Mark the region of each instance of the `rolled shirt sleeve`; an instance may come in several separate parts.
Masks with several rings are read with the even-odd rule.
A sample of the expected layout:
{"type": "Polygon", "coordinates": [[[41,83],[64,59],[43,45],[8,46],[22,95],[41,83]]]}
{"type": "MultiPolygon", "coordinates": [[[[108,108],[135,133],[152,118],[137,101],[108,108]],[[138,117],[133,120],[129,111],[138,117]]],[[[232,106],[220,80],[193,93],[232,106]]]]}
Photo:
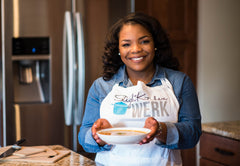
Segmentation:
{"type": "MultiPolygon", "coordinates": [[[[84,143],[81,145],[84,145],[84,149],[88,152],[96,153],[97,152],[106,150],[110,150],[112,146],[112,145],[105,144],[104,146],[99,146],[96,142],[92,136],[91,128],[89,128],[86,133],[84,140],[84,143]]],[[[79,136],[80,138],[80,134],[79,132],[79,136]]]]}
{"type": "Polygon", "coordinates": [[[166,144],[161,142],[158,139],[156,143],[156,144],[164,146],[172,146],[177,144],[179,140],[179,134],[177,129],[175,125],[172,123],[166,122],[168,123],[165,123],[167,127],[167,137],[166,144]]]}

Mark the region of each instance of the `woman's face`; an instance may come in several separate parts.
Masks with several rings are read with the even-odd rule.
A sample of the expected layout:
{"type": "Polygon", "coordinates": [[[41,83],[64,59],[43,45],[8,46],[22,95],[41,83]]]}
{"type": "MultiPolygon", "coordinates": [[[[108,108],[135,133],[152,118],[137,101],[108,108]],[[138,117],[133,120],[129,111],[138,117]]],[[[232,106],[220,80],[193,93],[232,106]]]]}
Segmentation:
{"type": "Polygon", "coordinates": [[[152,72],[153,69],[154,71],[153,61],[155,54],[154,46],[154,42],[151,33],[147,32],[149,31],[139,24],[125,24],[119,33],[119,51],[123,62],[126,66],[128,72],[152,72]]]}

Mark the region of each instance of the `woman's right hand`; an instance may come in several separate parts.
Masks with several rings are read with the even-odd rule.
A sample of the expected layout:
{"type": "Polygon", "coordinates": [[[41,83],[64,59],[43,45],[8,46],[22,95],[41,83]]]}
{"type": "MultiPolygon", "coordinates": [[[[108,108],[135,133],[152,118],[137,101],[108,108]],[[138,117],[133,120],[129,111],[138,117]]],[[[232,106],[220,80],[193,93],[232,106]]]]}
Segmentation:
{"type": "Polygon", "coordinates": [[[107,143],[103,141],[98,137],[99,136],[95,133],[98,133],[96,132],[102,129],[109,128],[113,127],[112,126],[108,121],[109,120],[103,119],[99,119],[96,121],[95,122],[92,127],[92,133],[93,137],[97,143],[101,146],[103,146],[107,143]]]}

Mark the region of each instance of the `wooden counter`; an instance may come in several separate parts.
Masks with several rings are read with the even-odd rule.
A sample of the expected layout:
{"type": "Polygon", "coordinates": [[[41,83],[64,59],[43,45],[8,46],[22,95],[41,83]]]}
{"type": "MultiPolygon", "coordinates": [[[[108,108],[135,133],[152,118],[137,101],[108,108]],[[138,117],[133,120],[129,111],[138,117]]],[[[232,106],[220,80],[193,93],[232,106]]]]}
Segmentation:
{"type": "Polygon", "coordinates": [[[202,125],[202,129],[203,133],[200,139],[200,166],[239,166],[240,160],[240,121],[230,121],[228,122],[224,122],[206,123],[202,125]]]}
{"type": "MultiPolygon", "coordinates": [[[[96,163],[93,161],[75,152],[71,151],[70,152],[70,154],[62,158],[54,163],[35,162],[24,161],[18,162],[20,161],[7,161],[2,158],[1,160],[0,158],[0,165],[7,166],[44,166],[81,166],[96,166],[96,163]]],[[[53,150],[70,150],[68,149],[59,145],[55,145],[51,146],[46,146],[53,150]]],[[[7,148],[5,147],[1,148],[0,147],[0,152],[4,151],[7,148]]]]}

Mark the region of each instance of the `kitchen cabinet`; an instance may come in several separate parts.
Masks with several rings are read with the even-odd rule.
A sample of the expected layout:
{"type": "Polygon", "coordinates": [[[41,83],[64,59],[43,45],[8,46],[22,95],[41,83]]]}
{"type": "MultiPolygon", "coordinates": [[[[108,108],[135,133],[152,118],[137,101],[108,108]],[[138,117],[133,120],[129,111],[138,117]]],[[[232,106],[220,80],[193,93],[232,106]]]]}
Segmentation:
{"type": "Polygon", "coordinates": [[[240,121],[236,121],[232,122],[223,122],[213,123],[203,124],[203,133],[200,139],[200,166],[236,166],[240,164],[240,121]]]}
{"type": "MultiPolygon", "coordinates": [[[[177,57],[180,63],[181,70],[189,76],[196,86],[196,77],[197,55],[197,18],[198,0],[136,0],[135,3],[135,12],[142,12],[153,16],[159,20],[165,30],[166,30],[170,40],[173,51],[173,55],[177,57]]],[[[185,166],[187,165],[192,166],[194,165],[194,161],[189,163],[189,155],[193,154],[193,150],[188,154],[185,150],[186,158],[182,157],[187,160],[189,164],[184,163],[185,166]]]]}

